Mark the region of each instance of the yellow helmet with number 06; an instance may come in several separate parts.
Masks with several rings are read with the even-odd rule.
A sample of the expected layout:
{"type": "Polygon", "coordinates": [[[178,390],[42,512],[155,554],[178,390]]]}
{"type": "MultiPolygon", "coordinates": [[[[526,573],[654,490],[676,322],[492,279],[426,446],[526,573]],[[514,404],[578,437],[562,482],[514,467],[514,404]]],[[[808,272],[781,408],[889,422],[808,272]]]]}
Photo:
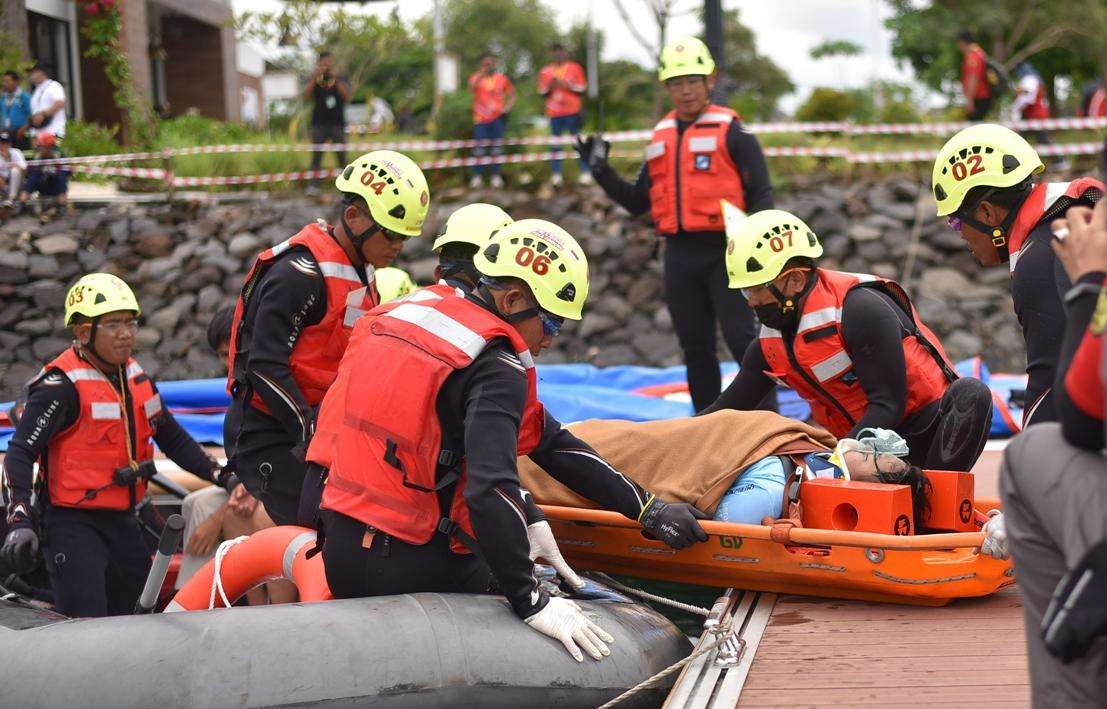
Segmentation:
{"type": "Polygon", "coordinates": [[[456,210],[447,219],[444,232],[435,239],[432,247],[435,252],[439,252],[446,244],[457,243],[469,244],[478,248],[483,246],[500,230],[514,221],[502,208],[491,204],[481,203],[472,203],[456,210]]]}
{"type": "Polygon", "coordinates": [[[474,265],[480,273],[491,278],[506,277],[518,278],[528,285],[540,307],[553,315],[572,320],[580,320],[589,289],[588,263],[585,254],[573,237],[556,224],[541,219],[524,219],[506,226],[474,256],[474,265]]]}
{"type": "Polygon", "coordinates": [[[938,216],[948,216],[961,209],[968,193],[975,187],[982,186],[1002,188],[1011,187],[1044,170],[1044,165],[1034,148],[1019,134],[1003,126],[992,124],[977,124],[964,129],[949,139],[939,152],[932,171],[932,187],[936,202],[938,216]]]}
{"type": "Polygon", "coordinates": [[[419,236],[429,207],[429,191],[425,177],[416,163],[407,156],[391,150],[376,150],[359,157],[345,167],[336,179],[335,186],[341,192],[358,195],[365,200],[374,221],[385,229],[407,236],[419,236]]]}
{"type": "Polygon", "coordinates": [[[93,273],[82,277],[68,291],[65,302],[64,314],[65,326],[70,326],[76,314],[92,319],[109,313],[121,311],[133,311],[137,317],[141,312],[133,291],[123,280],[114,275],[106,273],[93,273]]]}
{"type": "MultiPolygon", "coordinates": [[[[789,260],[796,257],[817,258],[823,254],[823,249],[816,236],[804,222],[794,215],[782,210],[771,209],[758,212],[743,220],[728,220],[726,254],[725,258],[730,288],[748,288],[766,284],[778,277],[789,260]]],[[[724,212],[729,205],[724,204],[724,212]]]]}
{"type": "Polygon", "coordinates": [[[659,61],[659,80],[663,82],[675,77],[690,75],[709,75],[715,72],[715,63],[707,46],[699,38],[689,36],[677,40],[666,45],[661,53],[659,61]]]}

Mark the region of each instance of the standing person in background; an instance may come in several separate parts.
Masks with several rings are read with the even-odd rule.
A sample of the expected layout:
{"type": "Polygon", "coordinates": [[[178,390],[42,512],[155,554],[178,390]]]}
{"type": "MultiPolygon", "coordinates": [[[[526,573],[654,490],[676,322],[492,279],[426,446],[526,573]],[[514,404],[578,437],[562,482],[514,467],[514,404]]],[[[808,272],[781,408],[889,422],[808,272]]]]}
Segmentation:
{"type": "Polygon", "coordinates": [[[30,72],[29,77],[34,88],[31,97],[31,112],[30,122],[36,135],[43,132],[51,134],[60,141],[65,136],[67,119],[66,112],[66,92],[60,83],[50,78],[42,65],[35,65],[30,72]]]}
{"type": "MultiPolygon", "coordinates": [[[[1009,117],[1011,121],[1050,119],[1050,107],[1045,91],[1045,84],[1040,74],[1031,63],[1023,61],[1014,69],[1015,82],[1015,98],[1010,109],[1009,117]]],[[[1039,145],[1052,145],[1053,141],[1049,130],[1022,130],[1023,136],[1036,140],[1039,145]]],[[[1055,168],[1062,171],[1069,169],[1069,161],[1062,156],[1056,161],[1055,168]]]]}
{"type": "Polygon", "coordinates": [[[9,133],[12,138],[12,145],[18,149],[28,149],[30,145],[28,133],[30,127],[31,107],[31,95],[20,86],[20,75],[14,71],[6,71],[3,76],[0,95],[0,131],[9,133]]]}
{"type": "MultiPolygon", "coordinates": [[[[664,286],[665,298],[687,367],[688,385],[696,412],[710,405],[721,392],[721,376],[716,349],[716,321],[720,324],[729,350],[739,362],[756,335],[754,313],[739,292],[729,288],[725,262],[726,242],[721,200],[728,200],[749,214],[773,207],[773,196],[765,159],[756,137],[744,128],[736,111],[710,103],[709,94],[715,80],[715,63],[707,47],[698,38],[686,37],[667,45],[661,55],[659,76],[675,108],[655,126],[653,136],[645,151],[645,160],[632,184],[624,180],[607,164],[607,143],[595,135],[577,142],[577,150],[590,166],[594,178],[607,194],[634,216],[650,211],[656,228],[664,240],[664,286]]],[[[775,402],[775,392],[766,403],[775,402]]]]}
{"type": "MultiPolygon", "coordinates": [[[[70,169],[65,163],[60,164],[33,164],[29,167],[19,199],[24,203],[36,192],[40,198],[49,197],[56,199],[58,205],[64,209],[67,205],[68,179],[70,175],[70,169]]],[[[35,137],[36,148],[32,159],[37,161],[56,160],[66,157],[58,147],[53,133],[38,131],[35,137]]],[[[58,211],[55,206],[49,204],[40,217],[45,222],[58,211]]]]}
{"type": "MultiPolygon", "coordinates": [[[[472,109],[474,125],[474,140],[500,140],[504,137],[506,126],[506,114],[512,110],[516,100],[516,94],[514,86],[508,77],[497,69],[495,56],[488,51],[481,55],[479,69],[468,78],[468,85],[473,97],[472,109]]],[[[470,188],[480,188],[483,183],[484,165],[477,165],[473,167],[474,174],[469,183],[470,188]]],[[[492,169],[491,187],[500,189],[504,184],[501,174],[501,164],[493,164],[492,169]]],[[[474,149],[474,156],[481,157],[489,152],[483,145],[474,149]]],[[[502,145],[491,146],[491,155],[496,156],[502,155],[502,145]]]]}
{"type": "MultiPolygon", "coordinates": [[[[349,87],[345,79],[334,72],[332,53],[324,50],[320,52],[317,63],[309,80],[302,93],[304,99],[313,101],[311,133],[312,144],[322,144],[329,141],[336,144],[345,144],[345,106],[349,98],[349,87]]],[[[317,151],[312,154],[311,171],[320,170],[323,156],[323,152],[317,151]]],[[[338,168],[346,165],[346,155],[344,150],[336,150],[338,168]]],[[[308,192],[314,194],[319,191],[320,179],[315,177],[309,186],[308,192]]]]}
{"type": "MultiPolygon", "coordinates": [[[[538,91],[545,99],[545,111],[550,120],[551,134],[555,136],[566,134],[578,135],[582,126],[582,96],[588,86],[584,71],[579,63],[568,60],[567,52],[562,44],[554,43],[551,47],[554,61],[544,67],[540,72],[538,80],[538,91]]],[[[562,160],[552,160],[551,165],[551,185],[558,186],[563,185],[562,160]]],[[[581,159],[579,183],[589,184],[593,181],[586,163],[581,159]]]]}
{"type": "Polygon", "coordinates": [[[965,105],[966,118],[971,121],[982,121],[991,107],[992,99],[991,89],[987,76],[987,56],[970,31],[962,30],[957,37],[957,45],[963,56],[961,67],[961,82],[965,105]]]}

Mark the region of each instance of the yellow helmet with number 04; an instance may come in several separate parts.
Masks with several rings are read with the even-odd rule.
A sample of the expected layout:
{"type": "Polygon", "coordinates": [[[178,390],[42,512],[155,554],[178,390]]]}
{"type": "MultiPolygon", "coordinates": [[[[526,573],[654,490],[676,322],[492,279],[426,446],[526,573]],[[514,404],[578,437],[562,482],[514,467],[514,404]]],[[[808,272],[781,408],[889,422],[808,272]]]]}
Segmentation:
{"type": "Polygon", "coordinates": [[[390,266],[375,269],[375,280],[381,303],[389,302],[412,292],[418,287],[408,273],[400,268],[390,266]]]}
{"type": "Polygon", "coordinates": [[[66,297],[64,311],[65,326],[70,326],[76,314],[92,319],[109,313],[121,311],[133,311],[137,316],[142,312],[132,290],[123,280],[114,275],[106,273],[94,273],[83,276],[69,290],[66,297]]]}
{"type": "Polygon", "coordinates": [[[491,204],[481,203],[473,203],[455,210],[447,219],[444,232],[435,239],[432,248],[437,254],[445,245],[453,243],[469,244],[480,249],[500,230],[514,221],[502,208],[491,204]]]}
{"type": "Polygon", "coordinates": [[[738,209],[724,201],[723,208],[727,226],[726,264],[730,289],[748,288],[766,284],[778,277],[790,259],[800,257],[815,259],[823,255],[823,249],[816,236],[804,222],[789,212],[773,209],[760,211],[743,219],[737,219],[726,212],[738,209]]]}
{"type": "Polygon", "coordinates": [[[491,278],[512,277],[520,279],[529,286],[540,307],[553,315],[572,320],[580,320],[589,289],[588,263],[585,254],[573,237],[556,224],[541,219],[523,219],[505,227],[475,255],[474,264],[480,273],[491,278]]]}
{"type": "Polygon", "coordinates": [[[1019,134],[1003,126],[992,124],[977,124],[964,129],[949,139],[939,152],[933,167],[932,186],[937,205],[937,216],[948,216],[961,209],[968,193],[975,187],[986,186],[1001,188],[1011,187],[1044,170],[1044,165],[1034,148],[1019,134]]]}
{"type": "Polygon", "coordinates": [[[348,165],[337,177],[335,185],[339,191],[360,196],[367,204],[373,220],[383,228],[407,236],[419,236],[429,207],[429,191],[425,177],[416,163],[407,156],[391,150],[377,150],[360,156],[348,165]]]}
{"type": "Polygon", "coordinates": [[[699,39],[689,35],[666,45],[661,53],[659,61],[659,80],[663,82],[675,77],[690,75],[709,75],[715,72],[715,63],[707,46],[699,39]]]}

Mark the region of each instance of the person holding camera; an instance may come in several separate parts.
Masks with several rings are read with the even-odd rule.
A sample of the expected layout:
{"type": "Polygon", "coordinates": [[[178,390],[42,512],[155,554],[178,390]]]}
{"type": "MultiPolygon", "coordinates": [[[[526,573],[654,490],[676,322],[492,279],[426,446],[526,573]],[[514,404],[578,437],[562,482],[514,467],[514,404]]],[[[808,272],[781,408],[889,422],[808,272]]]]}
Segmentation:
{"type": "MultiPolygon", "coordinates": [[[[345,145],[345,107],[350,95],[349,85],[344,78],[335,73],[332,54],[328,51],[322,51],[310,78],[302,93],[305,100],[310,99],[313,103],[311,131],[311,142],[320,145],[329,141],[335,144],[345,145]]],[[[323,156],[322,151],[315,151],[312,156],[311,171],[320,170],[323,156]]],[[[347,164],[345,150],[341,149],[335,151],[340,169],[347,164]]],[[[314,177],[311,182],[309,189],[313,191],[318,190],[321,179],[314,177]]]]}
{"type": "Polygon", "coordinates": [[[154,382],[132,357],[140,309],[131,288],[114,274],[96,273],[84,276],[67,292],[64,323],[73,331],[74,343],[45,366],[27,385],[26,405],[8,447],[3,466],[9,531],[0,550],[0,559],[18,574],[35,568],[40,540],[58,610],[71,617],[96,617],[132,613],[152,561],[133,510],[146,493],[147,481],[155,474],[153,442],[180,467],[208,481],[217,481],[218,466],[165,409],[154,382]],[[35,462],[39,465],[36,506],[31,506],[35,462]]]}

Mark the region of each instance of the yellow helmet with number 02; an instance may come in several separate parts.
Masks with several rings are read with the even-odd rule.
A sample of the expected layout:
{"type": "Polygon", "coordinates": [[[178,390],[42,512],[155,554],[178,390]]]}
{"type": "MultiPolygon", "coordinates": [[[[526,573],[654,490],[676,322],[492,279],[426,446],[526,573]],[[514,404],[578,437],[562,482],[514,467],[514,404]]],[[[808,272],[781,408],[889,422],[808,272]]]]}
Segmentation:
{"type": "Polygon", "coordinates": [[[500,230],[514,221],[502,208],[491,204],[481,203],[473,203],[455,210],[447,219],[444,232],[435,239],[432,248],[437,253],[445,246],[452,243],[469,244],[480,249],[500,230]]]}
{"type": "Polygon", "coordinates": [[[74,316],[79,315],[92,319],[109,313],[121,311],[133,311],[137,317],[142,311],[132,290],[123,280],[109,273],[94,273],[83,276],[69,290],[66,297],[64,311],[64,320],[67,327],[72,324],[74,316]]]}
{"type": "Polygon", "coordinates": [[[962,130],[949,139],[939,152],[933,167],[932,186],[937,205],[937,216],[948,216],[960,210],[968,193],[975,187],[984,186],[1003,188],[1015,186],[1044,170],[1044,165],[1034,148],[1019,134],[1003,126],[992,124],[977,124],[962,130]]]}
{"type": "Polygon", "coordinates": [[[663,82],[675,77],[691,75],[709,75],[715,72],[715,63],[707,46],[699,39],[689,35],[666,45],[662,51],[659,60],[659,80],[663,82]]]}
{"type": "Polygon", "coordinates": [[[588,262],[583,250],[569,233],[552,222],[538,219],[523,219],[505,227],[475,255],[474,264],[480,273],[490,278],[507,277],[518,278],[528,285],[540,308],[554,315],[571,320],[580,320],[589,289],[588,262]]]}
{"type": "Polygon", "coordinates": [[[354,194],[365,200],[374,221],[384,229],[410,237],[419,236],[429,208],[429,191],[424,174],[415,162],[403,154],[389,150],[377,150],[363,155],[351,162],[338,176],[335,183],[336,188],[343,193],[354,194]]]}
{"type": "Polygon", "coordinates": [[[726,264],[730,288],[739,289],[763,285],[777,279],[790,259],[800,257],[815,259],[823,255],[823,249],[816,236],[804,222],[789,212],[773,209],[760,211],[743,219],[737,219],[727,215],[728,209],[738,209],[724,201],[722,206],[727,227],[726,264]]]}
{"type": "Polygon", "coordinates": [[[375,269],[375,280],[381,303],[389,302],[412,292],[418,287],[409,274],[400,268],[390,266],[375,269]]]}

